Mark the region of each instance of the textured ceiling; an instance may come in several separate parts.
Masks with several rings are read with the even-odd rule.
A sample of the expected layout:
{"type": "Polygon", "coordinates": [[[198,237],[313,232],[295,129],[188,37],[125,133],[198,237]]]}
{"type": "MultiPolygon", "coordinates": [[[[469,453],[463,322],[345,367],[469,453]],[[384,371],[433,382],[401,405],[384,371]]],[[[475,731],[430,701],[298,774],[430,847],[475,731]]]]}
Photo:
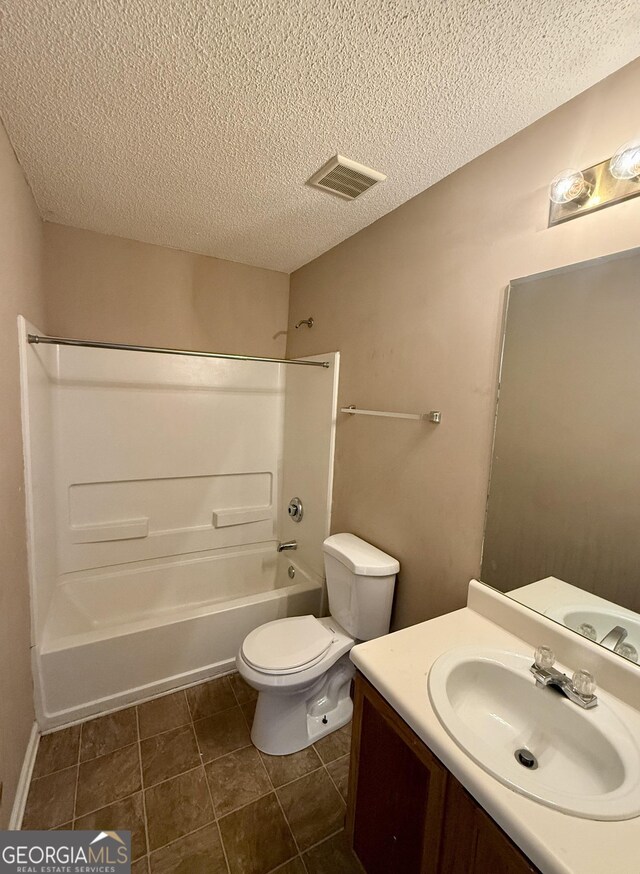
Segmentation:
{"type": "Polygon", "coordinates": [[[635,0],[318,0],[3,0],[0,13],[0,112],[45,219],[291,272],[634,58],[639,51],[640,7],[635,0]],[[322,164],[337,151],[387,174],[389,179],[352,203],[340,200],[302,184],[322,164]]]}

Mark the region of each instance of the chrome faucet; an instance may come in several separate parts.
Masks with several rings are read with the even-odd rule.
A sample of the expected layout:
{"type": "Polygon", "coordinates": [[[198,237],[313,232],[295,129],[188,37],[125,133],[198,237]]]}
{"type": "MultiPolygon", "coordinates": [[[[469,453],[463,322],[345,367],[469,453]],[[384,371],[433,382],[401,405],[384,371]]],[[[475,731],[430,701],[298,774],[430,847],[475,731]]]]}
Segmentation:
{"type": "Polygon", "coordinates": [[[628,634],[627,630],[623,627],[618,625],[613,628],[600,642],[601,645],[615,652],[617,647],[627,638],[628,634]]]}
{"type": "Polygon", "coordinates": [[[277,547],[277,551],[280,552],[291,550],[297,550],[297,541],[288,541],[286,542],[280,542],[277,547]]]}
{"type": "Polygon", "coordinates": [[[540,687],[550,686],[556,688],[571,701],[583,708],[588,709],[597,706],[597,698],[595,694],[596,685],[593,676],[585,670],[579,670],[574,673],[572,678],[553,667],[555,656],[550,647],[542,646],[536,649],[534,656],[534,663],[530,669],[535,678],[536,685],[540,687]]]}

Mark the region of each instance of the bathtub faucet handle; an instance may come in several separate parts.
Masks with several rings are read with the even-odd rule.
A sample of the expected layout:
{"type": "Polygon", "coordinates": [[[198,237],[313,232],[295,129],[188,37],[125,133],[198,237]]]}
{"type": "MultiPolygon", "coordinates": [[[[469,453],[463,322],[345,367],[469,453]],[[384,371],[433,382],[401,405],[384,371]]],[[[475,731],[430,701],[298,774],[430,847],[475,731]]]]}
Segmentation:
{"type": "Polygon", "coordinates": [[[297,550],[297,541],[288,541],[286,542],[280,542],[277,547],[277,550],[279,553],[284,551],[291,550],[297,550]]]}

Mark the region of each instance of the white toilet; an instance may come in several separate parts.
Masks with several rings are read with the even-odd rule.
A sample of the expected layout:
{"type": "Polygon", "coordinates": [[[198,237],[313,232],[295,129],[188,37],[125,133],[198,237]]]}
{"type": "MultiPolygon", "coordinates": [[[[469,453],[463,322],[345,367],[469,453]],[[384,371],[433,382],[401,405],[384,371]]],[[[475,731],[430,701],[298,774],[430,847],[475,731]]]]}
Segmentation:
{"type": "Polygon", "coordinates": [[[345,533],[329,536],[323,545],[330,617],[318,619],[310,615],[276,620],[260,626],[246,637],[236,658],[238,672],[259,694],[251,735],[252,741],[257,748],[270,755],[286,755],[302,749],[349,722],[353,710],[349,690],[355,670],[349,658],[349,651],[357,641],[368,640],[388,633],[398,561],[352,534],[345,533]]]}

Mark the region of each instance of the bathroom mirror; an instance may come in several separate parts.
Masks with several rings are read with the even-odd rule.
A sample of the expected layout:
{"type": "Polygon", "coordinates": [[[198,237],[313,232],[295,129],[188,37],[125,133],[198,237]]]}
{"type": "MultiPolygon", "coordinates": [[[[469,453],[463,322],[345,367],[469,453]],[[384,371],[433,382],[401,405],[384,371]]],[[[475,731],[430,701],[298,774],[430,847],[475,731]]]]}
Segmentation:
{"type": "Polygon", "coordinates": [[[511,597],[636,662],[640,648],[640,248],[511,282],[507,296],[492,464],[485,528],[481,580],[511,597]]]}

